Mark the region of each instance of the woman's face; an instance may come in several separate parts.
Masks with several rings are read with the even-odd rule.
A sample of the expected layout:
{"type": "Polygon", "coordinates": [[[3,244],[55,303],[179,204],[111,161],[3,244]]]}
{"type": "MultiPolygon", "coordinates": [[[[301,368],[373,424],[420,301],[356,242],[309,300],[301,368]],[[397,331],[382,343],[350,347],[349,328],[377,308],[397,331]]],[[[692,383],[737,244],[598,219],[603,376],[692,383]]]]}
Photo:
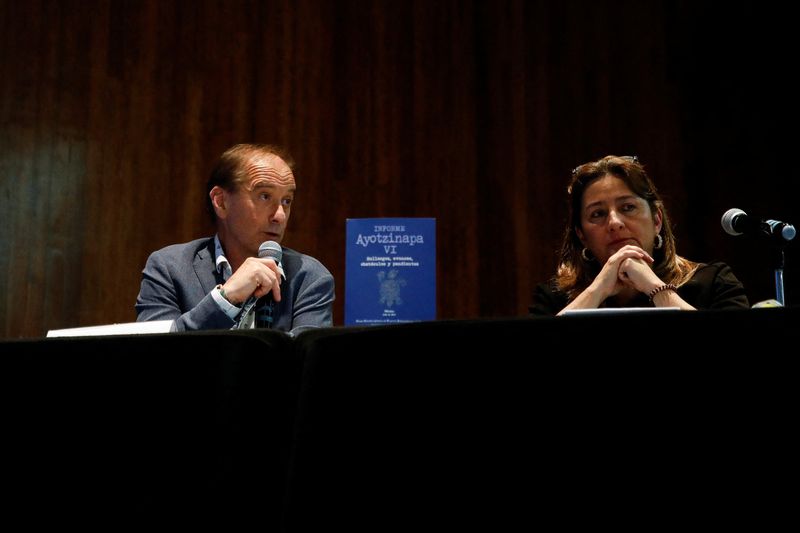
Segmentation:
{"type": "Polygon", "coordinates": [[[576,229],[577,234],[583,244],[602,265],[617,251],[622,247],[629,244],[637,245],[652,256],[656,234],[660,232],[662,220],[660,212],[653,214],[647,201],[633,193],[623,180],[610,174],[606,174],[590,183],[585,189],[581,204],[580,227],[576,229]]]}

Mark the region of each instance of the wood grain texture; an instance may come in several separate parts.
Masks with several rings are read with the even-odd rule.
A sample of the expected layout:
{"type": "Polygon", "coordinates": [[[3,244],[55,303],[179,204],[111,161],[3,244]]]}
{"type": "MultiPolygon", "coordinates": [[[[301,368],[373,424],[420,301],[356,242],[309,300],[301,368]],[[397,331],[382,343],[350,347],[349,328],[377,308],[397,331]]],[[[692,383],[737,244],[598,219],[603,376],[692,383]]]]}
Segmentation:
{"type": "MultiPolygon", "coordinates": [[[[0,0],[0,272],[0,332],[4,338],[43,336],[48,329],[132,321],[142,267],[152,250],[214,233],[203,205],[205,180],[221,151],[240,141],[284,144],[297,160],[298,197],[284,244],[320,258],[337,280],[336,325],[343,320],[345,219],[364,217],[436,217],[438,247],[439,318],[524,316],[533,285],[551,276],[565,213],[564,191],[572,166],[608,154],[637,154],[657,181],[676,224],[679,251],[695,260],[727,260],[746,284],[752,301],[774,297],[773,262],[768,247],[727,236],[720,230],[719,217],[729,207],[800,224],[788,154],[795,153],[788,132],[796,122],[798,106],[785,72],[792,60],[789,17],[755,3],[721,13],[712,2],[580,2],[448,0],[155,1],[78,0],[17,2],[0,0]]],[[[790,302],[799,301],[795,245],[787,251],[786,290],[790,302]]]]}

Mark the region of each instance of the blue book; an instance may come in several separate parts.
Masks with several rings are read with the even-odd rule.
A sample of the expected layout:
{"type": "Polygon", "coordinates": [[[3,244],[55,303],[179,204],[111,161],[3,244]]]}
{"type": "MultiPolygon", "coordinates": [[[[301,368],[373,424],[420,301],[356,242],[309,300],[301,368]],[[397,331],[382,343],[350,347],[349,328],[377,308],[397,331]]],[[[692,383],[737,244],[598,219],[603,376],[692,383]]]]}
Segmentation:
{"type": "Polygon", "coordinates": [[[345,325],[371,325],[436,320],[436,234],[434,218],[371,218],[367,219],[346,219],[346,239],[345,325]]]}

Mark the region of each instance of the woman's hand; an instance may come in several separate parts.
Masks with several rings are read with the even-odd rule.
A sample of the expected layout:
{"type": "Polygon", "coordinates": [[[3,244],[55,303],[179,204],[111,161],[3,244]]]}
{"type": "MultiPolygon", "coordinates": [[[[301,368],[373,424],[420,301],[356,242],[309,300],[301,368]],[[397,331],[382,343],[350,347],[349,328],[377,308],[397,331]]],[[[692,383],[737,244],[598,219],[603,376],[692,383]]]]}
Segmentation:
{"type": "Polygon", "coordinates": [[[627,285],[632,286],[627,273],[628,269],[638,279],[645,275],[639,271],[643,268],[655,276],[650,267],[655,261],[649,254],[639,247],[634,245],[626,245],[613,254],[606,262],[590,286],[600,298],[600,302],[619,293],[627,285]]]}
{"type": "Polygon", "coordinates": [[[633,258],[628,258],[623,260],[620,264],[618,272],[618,278],[623,284],[643,293],[648,294],[654,288],[663,285],[663,281],[655,274],[650,265],[641,259],[633,258]]]}
{"type": "Polygon", "coordinates": [[[630,260],[626,269],[633,269],[635,264],[641,265],[655,275],[649,267],[654,261],[650,255],[638,246],[626,245],[613,254],[606,262],[591,284],[562,310],[557,314],[562,314],[565,310],[598,308],[606,299],[617,294],[625,288],[629,282],[626,273],[623,278],[622,264],[630,260]]]}

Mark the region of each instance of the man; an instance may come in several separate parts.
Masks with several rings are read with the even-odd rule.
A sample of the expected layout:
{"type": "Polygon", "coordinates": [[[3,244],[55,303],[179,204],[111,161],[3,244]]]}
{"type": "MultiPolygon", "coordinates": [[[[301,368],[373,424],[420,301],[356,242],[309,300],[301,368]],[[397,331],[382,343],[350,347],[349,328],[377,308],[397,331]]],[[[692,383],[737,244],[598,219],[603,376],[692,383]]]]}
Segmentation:
{"type": "MultiPolygon", "coordinates": [[[[296,189],[292,160],[279,148],[267,145],[239,144],[229,149],[222,155],[207,184],[207,205],[217,225],[217,236],[169,246],[150,254],[144,269],[140,291],[136,301],[137,321],[175,320],[173,330],[223,329],[253,327],[270,327],[295,334],[307,328],[332,326],[332,304],[334,300],[334,280],[329,271],[316,259],[284,247],[279,264],[271,257],[259,258],[259,246],[266,241],[280,242],[284,235],[296,189]],[[266,322],[259,324],[257,318],[266,315],[266,322]]],[[[271,245],[280,251],[280,246],[271,245]]]]}

